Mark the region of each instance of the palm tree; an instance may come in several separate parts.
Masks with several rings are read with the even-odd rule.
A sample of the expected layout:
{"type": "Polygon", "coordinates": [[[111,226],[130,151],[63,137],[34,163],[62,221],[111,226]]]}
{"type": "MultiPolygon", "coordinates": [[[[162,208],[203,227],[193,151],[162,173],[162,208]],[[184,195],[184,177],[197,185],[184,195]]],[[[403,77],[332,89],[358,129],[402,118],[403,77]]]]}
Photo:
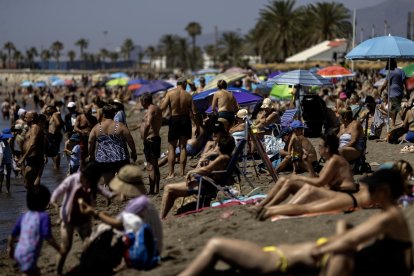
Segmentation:
{"type": "Polygon", "coordinates": [[[172,68],[175,66],[175,62],[176,58],[175,57],[177,49],[176,37],[175,35],[167,34],[168,35],[163,35],[160,40],[160,47],[162,50],[163,55],[166,57],[166,67],[168,68],[172,68]]]}
{"type": "Polygon", "coordinates": [[[59,61],[61,53],[59,53],[63,50],[64,46],[63,43],[59,41],[56,41],[52,43],[51,48],[52,55],[55,59],[57,64],[57,69],[59,69],[60,68],[59,61]]]}
{"type": "Polygon", "coordinates": [[[243,44],[243,39],[238,33],[234,32],[226,32],[225,34],[224,32],[219,42],[219,49],[220,55],[222,60],[225,61],[227,60],[229,62],[229,66],[234,66],[240,64],[242,55],[243,54],[241,45],[243,44]]]}
{"type": "Polygon", "coordinates": [[[192,40],[192,51],[193,49],[192,56],[191,69],[193,70],[195,69],[194,65],[196,64],[196,59],[195,61],[196,55],[196,36],[201,34],[202,30],[202,29],[201,25],[197,22],[190,22],[185,29],[188,33],[192,40]]]}
{"type": "Polygon", "coordinates": [[[34,63],[34,58],[38,56],[38,52],[36,48],[34,47],[30,47],[32,48],[29,48],[26,52],[27,59],[29,64],[29,68],[32,68],[34,63]]]}
{"type": "MultiPolygon", "coordinates": [[[[86,39],[82,38],[75,42],[76,47],[77,46],[79,46],[80,50],[80,56],[79,56],[84,62],[85,63],[85,59],[86,61],[84,54],[84,50],[88,47],[89,41],[86,39]]],[[[85,66],[85,64],[83,65],[85,66]]]]}
{"type": "Polygon", "coordinates": [[[21,52],[17,50],[15,50],[13,54],[13,58],[16,64],[16,68],[19,69],[20,67],[23,56],[21,52]]]}
{"type": "Polygon", "coordinates": [[[145,49],[145,53],[149,58],[149,65],[150,69],[152,67],[152,63],[156,53],[156,50],[154,46],[149,46],[145,49]]]}
{"type": "Polygon", "coordinates": [[[110,52],[109,55],[109,59],[110,57],[112,64],[113,62],[113,67],[115,67],[115,64],[119,58],[119,54],[116,52],[110,52]]]}
{"type": "Polygon", "coordinates": [[[101,59],[103,67],[104,70],[105,68],[106,58],[109,58],[109,51],[107,49],[103,48],[101,48],[99,52],[101,59]]]}
{"type": "Polygon", "coordinates": [[[7,55],[1,51],[0,52],[0,59],[2,63],[1,64],[1,68],[5,69],[4,68],[6,67],[7,55]]]}
{"type": "Polygon", "coordinates": [[[7,53],[9,64],[8,66],[11,67],[12,54],[11,52],[16,50],[16,48],[14,44],[12,44],[14,43],[9,41],[5,43],[3,47],[4,47],[5,50],[7,50],[7,53]]]}
{"type": "Polygon", "coordinates": [[[121,53],[124,55],[125,61],[129,61],[130,59],[130,54],[131,52],[134,48],[134,41],[133,43],[132,39],[129,38],[125,40],[121,48],[121,53]]]}
{"type": "Polygon", "coordinates": [[[70,68],[74,67],[73,66],[73,63],[76,57],[76,52],[72,50],[68,51],[67,55],[69,59],[70,63],[70,68]]]}
{"type": "Polygon", "coordinates": [[[256,49],[257,48],[266,62],[270,61],[283,60],[295,51],[294,47],[301,30],[301,25],[298,23],[303,15],[300,9],[296,10],[294,8],[296,1],[294,0],[285,0],[287,1],[276,0],[266,5],[266,8],[260,11],[260,17],[255,27],[255,30],[252,35],[253,39],[257,41],[256,49]]]}
{"type": "Polygon", "coordinates": [[[191,65],[189,64],[194,64],[194,59],[193,62],[190,62],[190,57],[188,44],[187,39],[180,37],[176,37],[177,52],[177,56],[178,58],[175,65],[179,67],[184,71],[190,67],[191,65]]]}
{"type": "Polygon", "coordinates": [[[41,56],[42,62],[44,63],[46,68],[50,67],[49,66],[48,64],[50,57],[51,59],[51,54],[49,50],[48,49],[44,49],[43,51],[42,49],[41,56]]]}
{"type": "Polygon", "coordinates": [[[345,38],[351,36],[352,26],[350,19],[350,11],[341,3],[336,3],[321,2],[308,5],[306,9],[308,24],[305,25],[309,27],[304,33],[308,35],[306,40],[313,44],[326,40],[331,40],[335,38],[345,38]]]}

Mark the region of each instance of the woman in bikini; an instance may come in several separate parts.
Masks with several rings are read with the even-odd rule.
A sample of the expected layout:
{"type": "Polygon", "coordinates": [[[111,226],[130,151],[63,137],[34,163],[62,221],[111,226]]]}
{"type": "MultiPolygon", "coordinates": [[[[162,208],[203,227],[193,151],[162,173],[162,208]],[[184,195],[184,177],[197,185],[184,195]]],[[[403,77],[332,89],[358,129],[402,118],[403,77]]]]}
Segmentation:
{"type": "Polygon", "coordinates": [[[340,112],[342,123],[338,134],[339,140],[339,152],[346,160],[350,161],[354,161],[360,157],[364,148],[365,143],[364,138],[363,128],[360,122],[354,119],[352,109],[348,108],[340,112]]]}
{"type": "MultiPolygon", "coordinates": [[[[288,177],[281,177],[269,192],[267,196],[259,205],[253,208],[256,209],[258,218],[267,217],[267,209],[282,202],[287,199],[289,195],[296,194],[304,185],[309,185],[317,187],[328,186],[331,190],[344,191],[357,191],[357,187],[354,181],[348,162],[343,157],[339,155],[338,148],[339,141],[335,135],[322,136],[319,148],[320,155],[326,160],[326,162],[318,177],[312,177],[297,175],[291,175],[288,177]]],[[[311,201],[311,198],[306,199],[311,201]]]]}
{"type": "MultiPolygon", "coordinates": [[[[373,202],[370,197],[368,187],[361,179],[359,186],[359,191],[355,193],[348,191],[335,191],[308,185],[303,186],[289,201],[287,204],[269,207],[262,215],[261,218],[264,219],[278,215],[285,215],[294,216],[312,213],[316,213],[332,211],[351,211],[359,207],[364,208],[373,206],[373,202]]],[[[412,166],[407,162],[403,160],[400,160],[395,162],[385,163],[379,169],[392,169],[398,171],[402,178],[406,180],[410,178],[413,171],[412,166]]],[[[411,194],[410,186],[404,181],[404,194],[411,194]]]]}
{"type": "Polygon", "coordinates": [[[346,230],[347,224],[343,221],[337,221],[337,234],[329,238],[321,238],[314,242],[303,243],[299,244],[261,247],[251,242],[224,238],[214,238],[209,241],[198,256],[194,259],[186,269],[179,274],[180,276],[203,275],[213,275],[215,266],[218,261],[222,261],[237,269],[252,275],[269,275],[282,272],[296,275],[300,273],[313,272],[320,270],[327,275],[352,275],[352,271],[358,275],[408,275],[412,268],[412,246],[409,229],[403,213],[397,206],[396,199],[403,193],[403,181],[398,171],[388,169],[379,171],[364,180],[367,184],[370,196],[374,204],[379,204],[383,207],[383,211],[374,215],[363,223],[350,230],[346,230]],[[378,239],[373,245],[360,248],[362,244],[373,239],[378,239]],[[353,268],[349,266],[351,262],[355,264],[353,268]]]}

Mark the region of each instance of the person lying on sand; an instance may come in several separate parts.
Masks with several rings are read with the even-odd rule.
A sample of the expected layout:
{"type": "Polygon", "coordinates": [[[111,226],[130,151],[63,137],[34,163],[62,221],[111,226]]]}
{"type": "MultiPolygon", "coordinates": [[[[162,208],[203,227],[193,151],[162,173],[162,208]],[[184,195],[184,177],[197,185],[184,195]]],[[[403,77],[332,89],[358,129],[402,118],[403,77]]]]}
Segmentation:
{"type": "Polygon", "coordinates": [[[214,274],[214,267],[218,261],[222,261],[234,268],[253,275],[269,275],[273,273],[285,273],[296,274],[320,270],[323,275],[409,275],[412,268],[412,245],[409,228],[403,213],[398,207],[396,200],[403,194],[403,181],[399,172],[390,169],[379,171],[363,180],[367,185],[372,202],[383,207],[382,212],[375,214],[363,223],[348,231],[345,221],[337,222],[337,234],[329,238],[320,238],[316,243],[312,242],[290,245],[271,246],[261,247],[251,242],[224,238],[214,238],[209,241],[198,256],[192,261],[186,269],[179,274],[180,276],[201,275],[209,275],[214,274]],[[373,240],[374,243],[367,246],[362,244],[373,240]]]}
{"type": "MultiPolygon", "coordinates": [[[[374,206],[369,194],[368,186],[361,180],[359,183],[359,191],[355,193],[336,191],[326,189],[309,185],[303,186],[287,204],[268,207],[261,213],[260,219],[266,219],[278,215],[287,215],[292,216],[331,211],[352,211],[359,207],[360,208],[368,208],[374,206]],[[308,199],[312,199],[311,203],[308,199]]],[[[399,160],[398,162],[386,163],[380,169],[386,168],[398,171],[403,179],[408,180],[413,172],[412,166],[407,162],[403,160],[399,160]]],[[[412,194],[411,187],[406,181],[404,183],[404,194],[412,194]]]]}
{"type": "MultiPolygon", "coordinates": [[[[235,142],[232,136],[222,136],[218,142],[219,154],[216,158],[203,167],[197,168],[188,172],[185,181],[179,183],[167,184],[164,189],[161,206],[161,218],[165,218],[170,210],[173,206],[176,199],[180,197],[185,197],[191,195],[197,194],[198,192],[199,177],[197,176],[193,179],[192,175],[197,174],[197,175],[208,176],[214,171],[221,170],[225,170],[231,159],[231,156],[235,146],[235,142]]],[[[211,175],[211,178],[219,185],[229,184],[228,181],[232,179],[226,174],[211,175]]],[[[217,193],[216,188],[204,180],[201,192],[202,195],[209,195],[217,193]]]]}
{"type": "Polygon", "coordinates": [[[319,147],[320,154],[326,161],[326,162],[319,175],[319,177],[312,177],[296,175],[291,175],[288,177],[281,177],[272,188],[265,199],[260,204],[254,208],[258,210],[258,217],[261,217],[261,213],[265,207],[268,207],[279,204],[288,198],[290,194],[295,194],[306,184],[318,187],[327,186],[332,190],[343,191],[350,191],[357,192],[357,187],[353,180],[353,176],[348,163],[338,152],[339,140],[335,135],[328,135],[326,136],[322,136],[319,147]]]}

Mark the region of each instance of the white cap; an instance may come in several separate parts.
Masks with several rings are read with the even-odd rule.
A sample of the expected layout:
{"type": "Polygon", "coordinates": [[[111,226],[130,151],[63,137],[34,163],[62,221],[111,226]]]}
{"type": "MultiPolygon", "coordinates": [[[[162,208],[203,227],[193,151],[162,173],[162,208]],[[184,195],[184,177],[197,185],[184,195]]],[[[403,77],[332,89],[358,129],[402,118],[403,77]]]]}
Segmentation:
{"type": "Polygon", "coordinates": [[[67,105],[68,108],[72,108],[76,106],[76,103],[74,102],[69,102],[67,105]]]}
{"type": "Polygon", "coordinates": [[[26,114],[26,110],[22,108],[20,108],[17,113],[19,117],[23,115],[25,112],[26,114]]]}

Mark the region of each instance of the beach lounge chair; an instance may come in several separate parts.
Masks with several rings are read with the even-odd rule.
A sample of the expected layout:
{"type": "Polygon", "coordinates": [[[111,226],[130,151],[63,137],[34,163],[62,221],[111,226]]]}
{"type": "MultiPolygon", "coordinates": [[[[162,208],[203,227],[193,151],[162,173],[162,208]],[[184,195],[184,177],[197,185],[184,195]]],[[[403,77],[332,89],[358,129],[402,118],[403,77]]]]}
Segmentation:
{"type": "Polygon", "coordinates": [[[296,115],[298,111],[298,108],[294,108],[292,109],[287,109],[283,114],[280,119],[280,124],[278,124],[277,123],[276,128],[278,132],[275,136],[274,132],[275,137],[276,136],[280,133],[283,128],[288,127],[293,120],[296,115]]]}
{"type": "MultiPolygon", "coordinates": [[[[240,183],[240,176],[241,174],[248,183],[252,189],[255,189],[253,185],[247,177],[245,173],[244,173],[239,169],[238,164],[239,160],[242,155],[244,147],[246,143],[246,140],[242,140],[235,149],[231,159],[228,164],[225,170],[215,171],[211,172],[209,176],[214,175],[225,174],[229,177],[233,177],[237,176],[240,183]]],[[[237,198],[237,195],[235,195],[230,186],[223,186],[216,182],[212,178],[195,174],[199,179],[198,191],[197,198],[197,205],[196,210],[200,209],[199,208],[201,199],[210,195],[202,195],[202,187],[207,181],[207,185],[211,185],[215,187],[217,191],[221,191],[229,197],[233,198],[237,198]]]]}

